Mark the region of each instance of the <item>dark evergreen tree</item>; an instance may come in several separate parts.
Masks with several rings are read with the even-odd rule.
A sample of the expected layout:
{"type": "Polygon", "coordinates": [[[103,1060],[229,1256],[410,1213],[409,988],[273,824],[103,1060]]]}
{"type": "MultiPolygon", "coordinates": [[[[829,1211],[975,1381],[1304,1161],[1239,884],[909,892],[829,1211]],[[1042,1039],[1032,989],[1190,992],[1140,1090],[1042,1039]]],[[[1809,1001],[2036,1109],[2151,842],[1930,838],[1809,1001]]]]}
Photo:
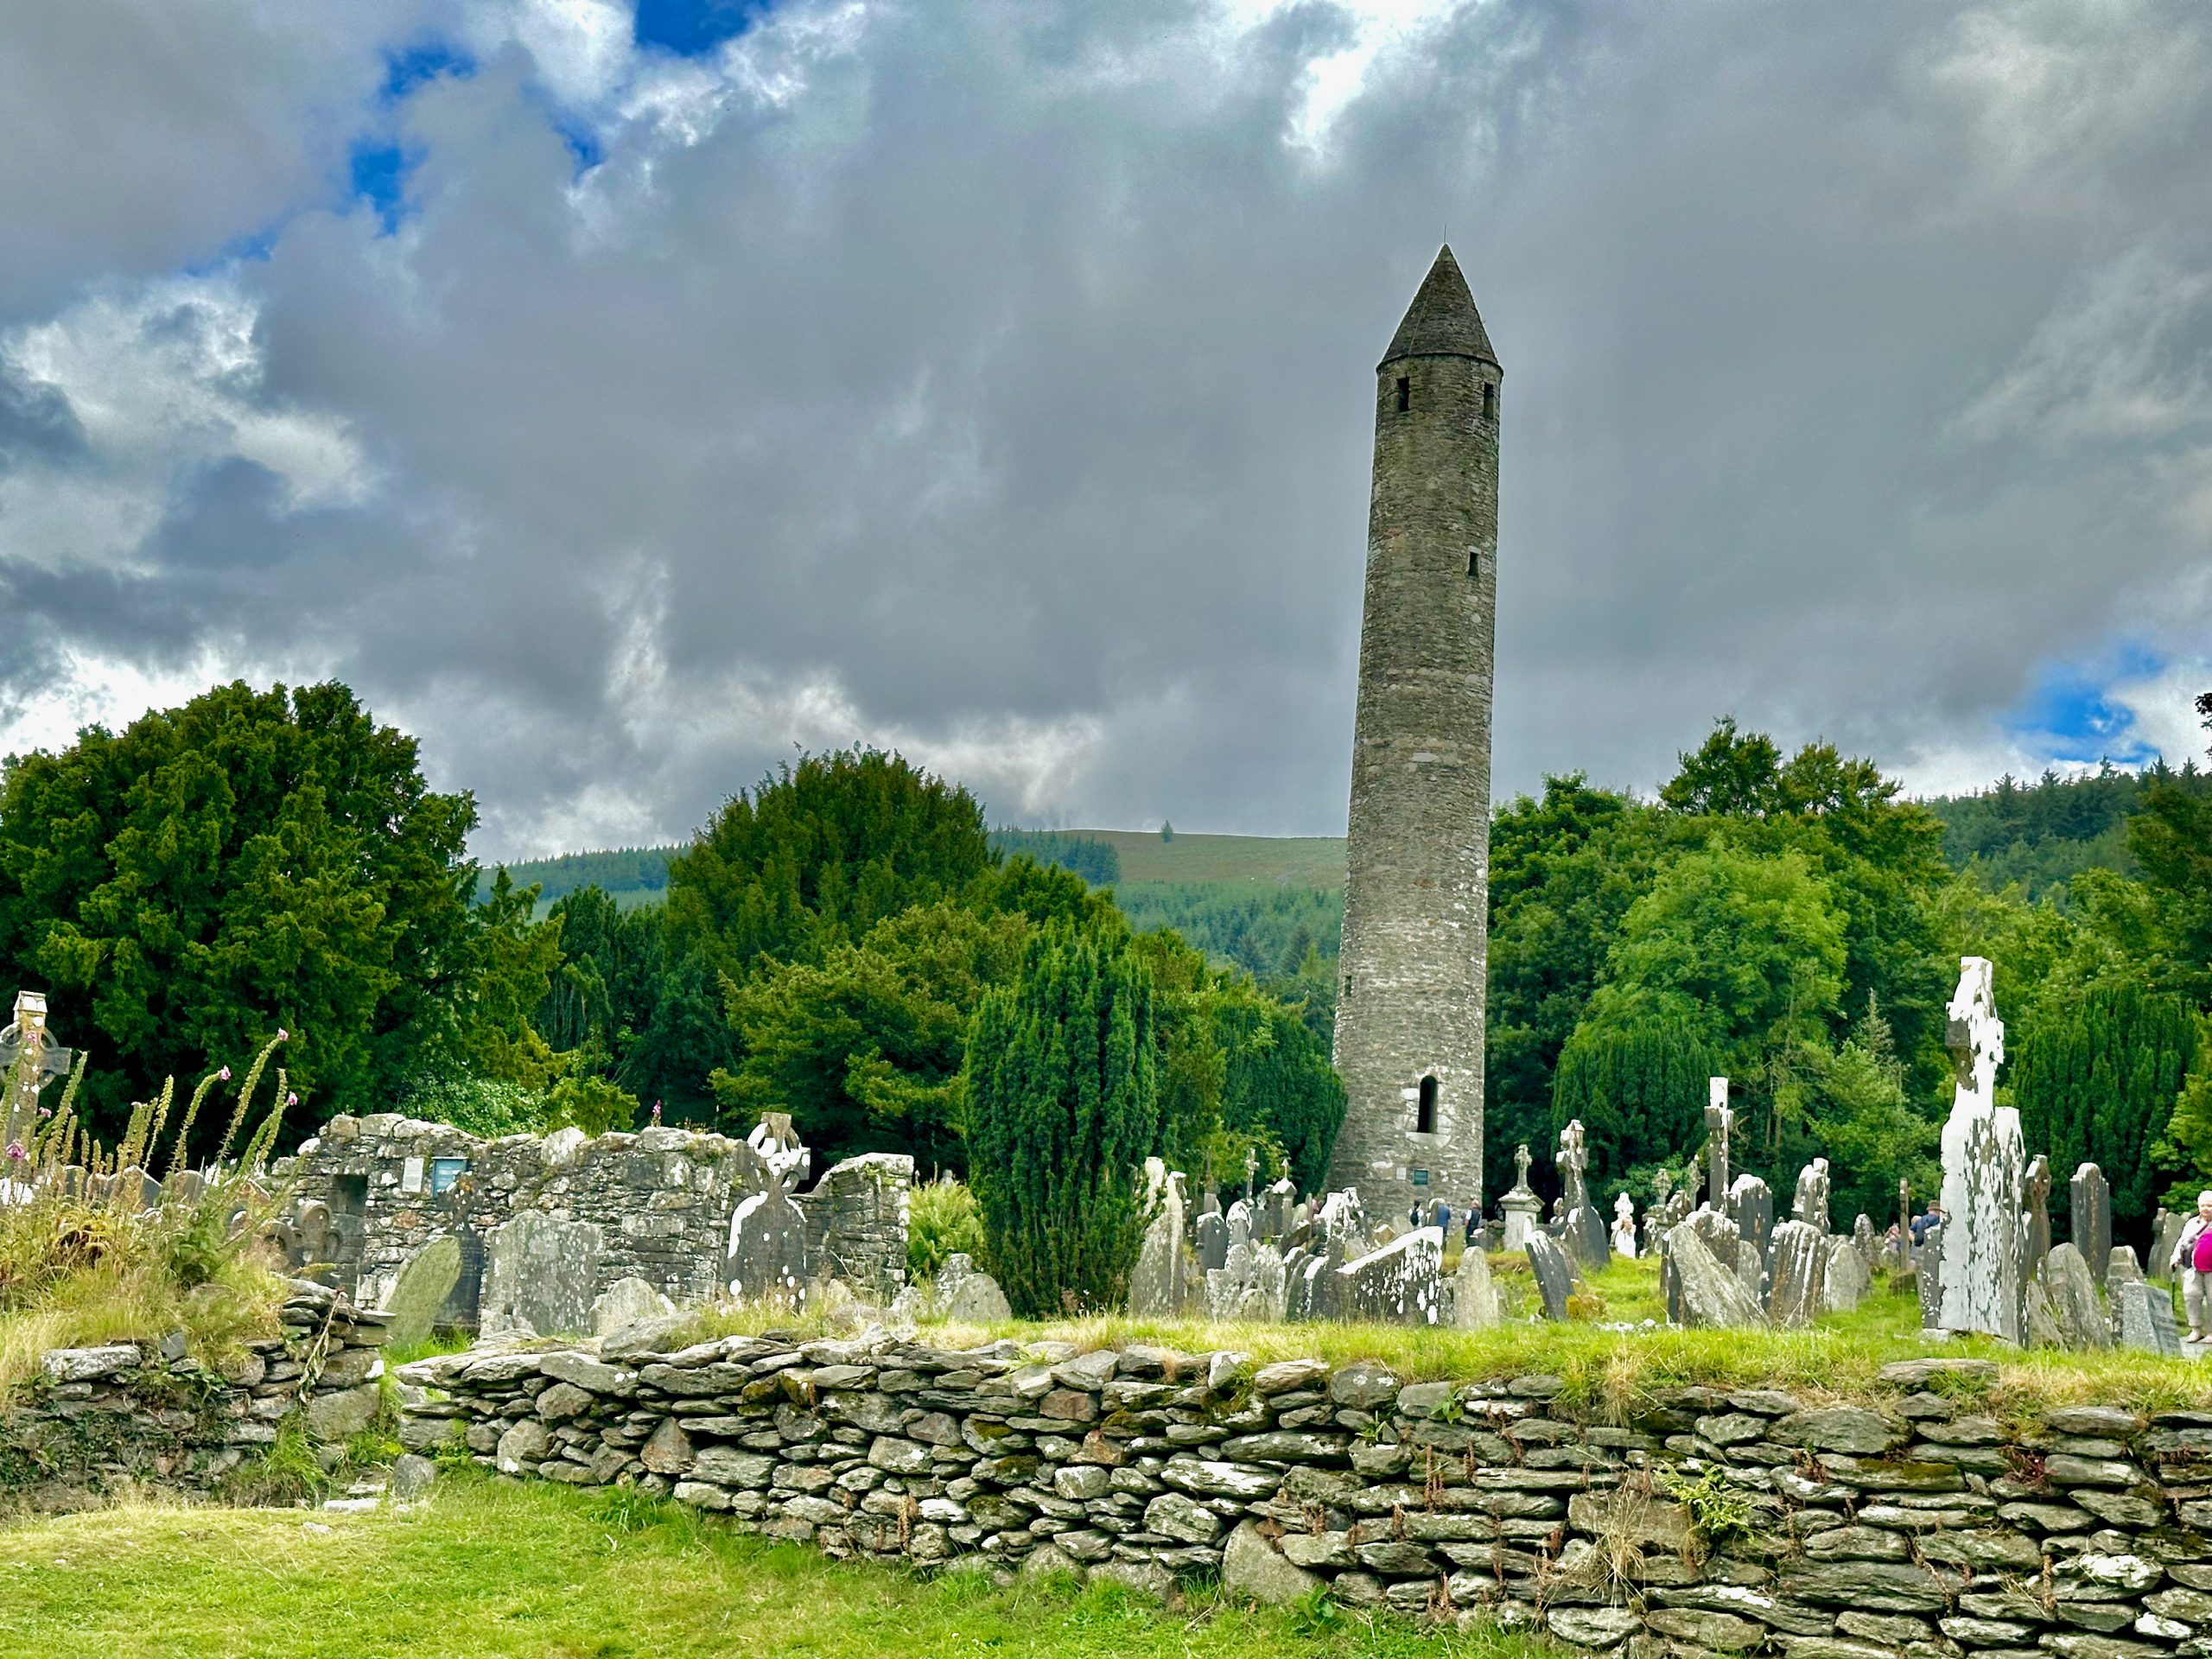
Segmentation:
{"type": "Polygon", "coordinates": [[[2019,1036],[2011,1070],[2011,1089],[2029,1148],[2049,1154],[2054,1175],[2053,1208],[2064,1209],[2064,1181],[2082,1161],[2095,1161],[2110,1181],[2114,1224],[2133,1224],[2149,1215],[2161,1183],[2152,1175],[2152,1150],[2164,1135],[2196,1050],[2196,1022],[2181,997],[2152,992],[2133,976],[2107,977],[2075,994],[2049,999],[2019,1036]]]}
{"type": "Polygon", "coordinates": [[[1633,1168],[1679,1160],[1704,1140],[1707,1081],[1719,1070],[1719,1057],[1688,1023],[1655,1014],[1579,1027],[1560,1054],[1554,1080],[1552,1107],[1554,1132],[1579,1118],[1586,1130],[1592,1180],[1615,1180],[1633,1168]]]}
{"type": "Polygon", "coordinates": [[[1128,949],[1057,927],[1032,938],[1017,981],[986,994],[977,1009],[967,1043],[966,1092],[971,1181],[981,1205],[991,1263],[1017,1314],[1039,1318],[1122,1306],[1146,1222],[1141,1162],[1154,1150],[1160,1127],[1150,974],[1128,949]]]}

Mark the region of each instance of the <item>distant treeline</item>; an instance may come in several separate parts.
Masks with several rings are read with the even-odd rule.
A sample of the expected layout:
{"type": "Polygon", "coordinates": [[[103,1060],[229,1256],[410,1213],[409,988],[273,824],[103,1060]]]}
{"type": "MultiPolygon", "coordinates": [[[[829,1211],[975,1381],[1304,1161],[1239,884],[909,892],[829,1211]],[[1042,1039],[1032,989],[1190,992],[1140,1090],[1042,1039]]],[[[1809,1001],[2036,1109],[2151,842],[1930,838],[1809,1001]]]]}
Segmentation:
{"type": "MultiPolygon", "coordinates": [[[[517,887],[539,886],[541,908],[586,887],[596,887],[619,900],[632,900],[631,895],[658,897],[666,892],[669,861],[684,849],[679,846],[655,846],[575,853],[549,858],[513,862],[504,866],[517,887]]],[[[493,874],[489,868],[480,880],[480,892],[488,893],[493,874]]]]}
{"type": "Polygon", "coordinates": [[[2031,785],[2005,776],[1986,791],[1929,799],[1924,804],[1945,826],[1945,858],[1956,869],[1975,868],[1987,886],[1996,889],[2018,881],[2033,900],[2089,868],[2107,868],[2132,877],[2141,873],[2129,849],[2126,825],[2153,784],[2167,783],[2196,798],[2212,792],[2212,774],[2199,769],[2192,758],[2177,771],[2159,761],[2139,772],[2119,770],[2107,762],[2094,774],[2065,779],[2049,770],[2031,785]]]}
{"type": "Polygon", "coordinates": [[[1121,880],[1121,864],[1118,851],[1109,843],[1098,838],[1065,831],[1000,828],[989,832],[990,845],[1003,857],[1027,856],[1040,865],[1060,867],[1079,876],[1094,887],[1114,886],[1121,880]]]}

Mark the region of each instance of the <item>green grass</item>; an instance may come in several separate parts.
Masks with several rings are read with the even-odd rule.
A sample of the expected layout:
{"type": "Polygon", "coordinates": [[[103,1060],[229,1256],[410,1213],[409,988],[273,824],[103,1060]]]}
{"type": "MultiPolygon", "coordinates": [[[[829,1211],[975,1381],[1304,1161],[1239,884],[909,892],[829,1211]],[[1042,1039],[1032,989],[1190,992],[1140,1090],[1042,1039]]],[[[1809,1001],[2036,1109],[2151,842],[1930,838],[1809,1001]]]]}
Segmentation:
{"type": "MultiPolygon", "coordinates": [[[[1339,1365],[1364,1358],[1386,1362],[1405,1380],[1491,1381],[1541,1372],[1565,1379],[1567,1401],[1602,1421],[1625,1422],[1660,1389],[1688,1384],[1792,1389],[1811,1399],[1895,1399],[1877,1373],[1888,1362],[1934,1356],[1994,1360],[2001,1369],[1994,1386],[1971,1385],[1990,1411],[2024,1421],[2045,1406],[2093,1402],[2151,1410],[2212,1408],[2212,1363],[2158,1358],[2136,1351],[2024,1351],[1989,1338],[1961,1338],[1931,1344],[1923,1339],[1916,1292],[1880,1279],[1859,1309],[1800,1331],[1640,1328],[1641,1320],[1662,1319],[1656,1258],[1615,1262],[1584,1286],[1597,1294],[1583,1318],[1557,1325],[1519,1319],[1484,1332],[1333,1322],[1282,1324],[1143,1319],[1113,1314],[1065,1321],[923,1326],[921,1340],[951,1348],[1004,1338],[1025,1344],[1067,1341],[1084,1351],[1148,1342],[1195,1355],[1223,1351],[1246,1353],[1255,1364],[1313,1357],[1339,1365]],[[1605,1325],[1625,1321],[1640,1327],[1621,1332],[1605,1325]]],[[[703,1312],[678,1341],[769,1331],[836,1335],[833,1328],[769,1307],[703,1312]]],[[[1535,1294],[1524,1259],[1501,1254],[1490,1258],[1510,1313],[1531,1312],[1535,1294]]]]}
{"type": "Polygon", "coordinates": [[[721,1522],[622,1493],[582,1493],[548,1484],[518,1484],[464,1476],[441,1484],[424,1507],[361,1514],[136,1507],[41,1522],[0,1533],[0,1652],[119,1659],[283,1655],[289,1659],[410,1654],[448,1659],[645,1659],[649,1656],[791,1656],[791,1659],[1009,1654],[1033,1659],[1306,1659],[1308,1655],[1391,1659],[1533,1659],[1536,1644],[1488,1633],[1452,1634],[1345,1611],[1329,1620],[1240,1609],[1195,1591],[1171,1610],[1117,1586],[1028,1583],[1001,1590],[976,1571],[925,1579],[889,1567],[832,1563],[808,1548],[751,1540],[721,1522]]]}
{"type": "Polygon", "coordinates": [[[1341,888],[1344,877],[1344,840],[1340,837],[1274,837],[1177,833],[1172,842],[1164,842],[1155,831],[1080,830],[1070,833],[1096,838],[1113,845],[1120,860],[1122,882],[1262,881],[1328,888],[1341,888]]]}

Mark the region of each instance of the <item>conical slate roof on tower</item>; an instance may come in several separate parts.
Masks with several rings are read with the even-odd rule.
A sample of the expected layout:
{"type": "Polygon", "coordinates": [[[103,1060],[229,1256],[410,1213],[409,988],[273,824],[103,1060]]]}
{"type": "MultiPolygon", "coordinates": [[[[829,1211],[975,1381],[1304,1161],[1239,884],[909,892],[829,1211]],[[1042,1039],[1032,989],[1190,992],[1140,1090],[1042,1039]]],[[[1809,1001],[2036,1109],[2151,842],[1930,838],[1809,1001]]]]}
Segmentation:
{"type": "Polygon", "coordinates": [[[1442,248],[1408,309],[1382,361],[1415,356],[1456,356],[1473,358],[1496,365],[1497,360],[1467,283],[1447,244],[1442,248]]]}

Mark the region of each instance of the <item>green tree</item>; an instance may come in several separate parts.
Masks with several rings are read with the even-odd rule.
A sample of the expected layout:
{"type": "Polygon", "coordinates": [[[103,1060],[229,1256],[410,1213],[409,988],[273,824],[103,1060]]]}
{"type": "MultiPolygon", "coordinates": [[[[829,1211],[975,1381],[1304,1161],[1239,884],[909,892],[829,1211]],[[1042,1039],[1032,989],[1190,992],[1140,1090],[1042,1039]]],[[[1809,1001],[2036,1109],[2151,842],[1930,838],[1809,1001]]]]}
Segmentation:
{"type": "Polygon", "coordinates": [[[968,1160],[960,1131],[963,1060],[969,1019],[988,988],[1010,980],[1019,966],[1031,925],[1017,912],[981,916],[955,903],[914,907],[879,923],[856,944],[834,945],[819,961],[774,964],[741,982],[726,981],[728,1015],[745,1054],[736,1069],[715,1073],[714,1090],[725,1110],[741,1122],[766,1109],[786,1110],[823,1166],[861,1151],[909,1152],[923,1169],[965,1170],[968,1160]]]}
{"type": "Polygon", "coordinates": [[[436,794],[423,783],[414,740],[376,722],[342,684],[255,690],[238,682],[135,721],[119,733],[91,726],[65,751],[12,758],[0,780],[0,957],[9,984],[48,986],[56,1033],[99,1054],[83,1100],[97,1132],[113,1137],[132,1098],[149,1098],[172,1071],[182,1076],[251,1051],[272,1027],[292,1031],[286,1058],[292,1084],[321,1112],[389,1108],[423,1064],[474,1057],[529,1058],[525,1020],[516,1018],[557,935],[534,933],[512,892],[485,910],[470,904],[478,874],[465,855],[475,808],[467,794],[436,794]]]}
{"type": "Polygon", "coordinates": [[[2019,1033],[2010,1067],[2010,1090],[2029,1147],[2050,1154],[2054,1177],[2054,1208],[2064,1208],[2067,1178],[2082,1161],[2096,1161],[2111,1183],[2113,1222],[2131,1225],[2148,1217],[2162,1184],[2153,1176],[2152,1150],[2166,1136],[2177,1101],[2196,1056],[2196,1019],[2180,996],[2152,991],[2133,973],[2100,979],[2078,994],[2046,1000],[2019,1033]]]}
{"type": "Polygon", "coordinates": [[[878,923],[910,907],[957,896],[994,863],[981,807],[968,791],[929,775],[893,753],[855,749],[806,757],[728,802],[708,827],[669,867],[668,924],[677,951],[701,954],[712,971],[741,980],[761,957],[785,962],[815,959],[833,944],[860,937],[878,923]]]}
{"type": "MultiPolygon", "coordinates": [[[[2174,985],[2202,1008],[2212,1001],[2212,793],[2191,791],[2173,779],[2154,783],[2128,827],[2130,849],[2143,868],[2145,881],[2160,894],[2166,932],[2163,969],[2174,985]]],[[[2196,709],[2212,728],[2212,691],[2197,698],[2196,709]]]]}
{"type": "Polygon", "coordinates": [[[1840,1046],[1831,1048],[1824,1036],[1815,1034],[1782,1054],[1770,1071],[1777,1091],[1784,1096],[1779,1116],[1795,1130],[1772,1166],[1780,1193],[1794,1188],[1795,1172],[1816,1155],[1830,1160],[1831,1213],[1840,1231],[1862,1211],[1880,1224],[1895,1209],[1897,1180],[1903,1176],[1921,1193],[1933,1192],[1941,1173],[1934,1156],[1940,1126],[1929,1114],[1937,1097],[1928,1095],[1929,1109],[1916,1108],[1888,1023],[1872,999],[1840,1046]]]}
{"type": "Polygon", "coordinates": [[[1150,975],[1130,950],[1057,928],[1032,938],[1017,981],[987,993],[976,1011],[967,1046],[967,1091],[971,1180],[982,1210],[991,1266],[1018,1315],[1038,1317],[1122,1306],[1146,1220],[1140,1164],[1154,1149],[1160,1128],[1150,975]]]}
{"type": "Polygon", "coordinates": [[[1556,1068],[1552,1109],[1554,1131],[1578,1119],[1585,1126],[1592,1180],[1618,1181],[1633,1170],[1675,1160],[1702,1141],[1709,1079],[1716,1071],[1717,1056],[1690,1021],[1655,1014],[1629,1014],[1611,1020],[1585,1021],[1567,1043],[1556,1068]]]}

